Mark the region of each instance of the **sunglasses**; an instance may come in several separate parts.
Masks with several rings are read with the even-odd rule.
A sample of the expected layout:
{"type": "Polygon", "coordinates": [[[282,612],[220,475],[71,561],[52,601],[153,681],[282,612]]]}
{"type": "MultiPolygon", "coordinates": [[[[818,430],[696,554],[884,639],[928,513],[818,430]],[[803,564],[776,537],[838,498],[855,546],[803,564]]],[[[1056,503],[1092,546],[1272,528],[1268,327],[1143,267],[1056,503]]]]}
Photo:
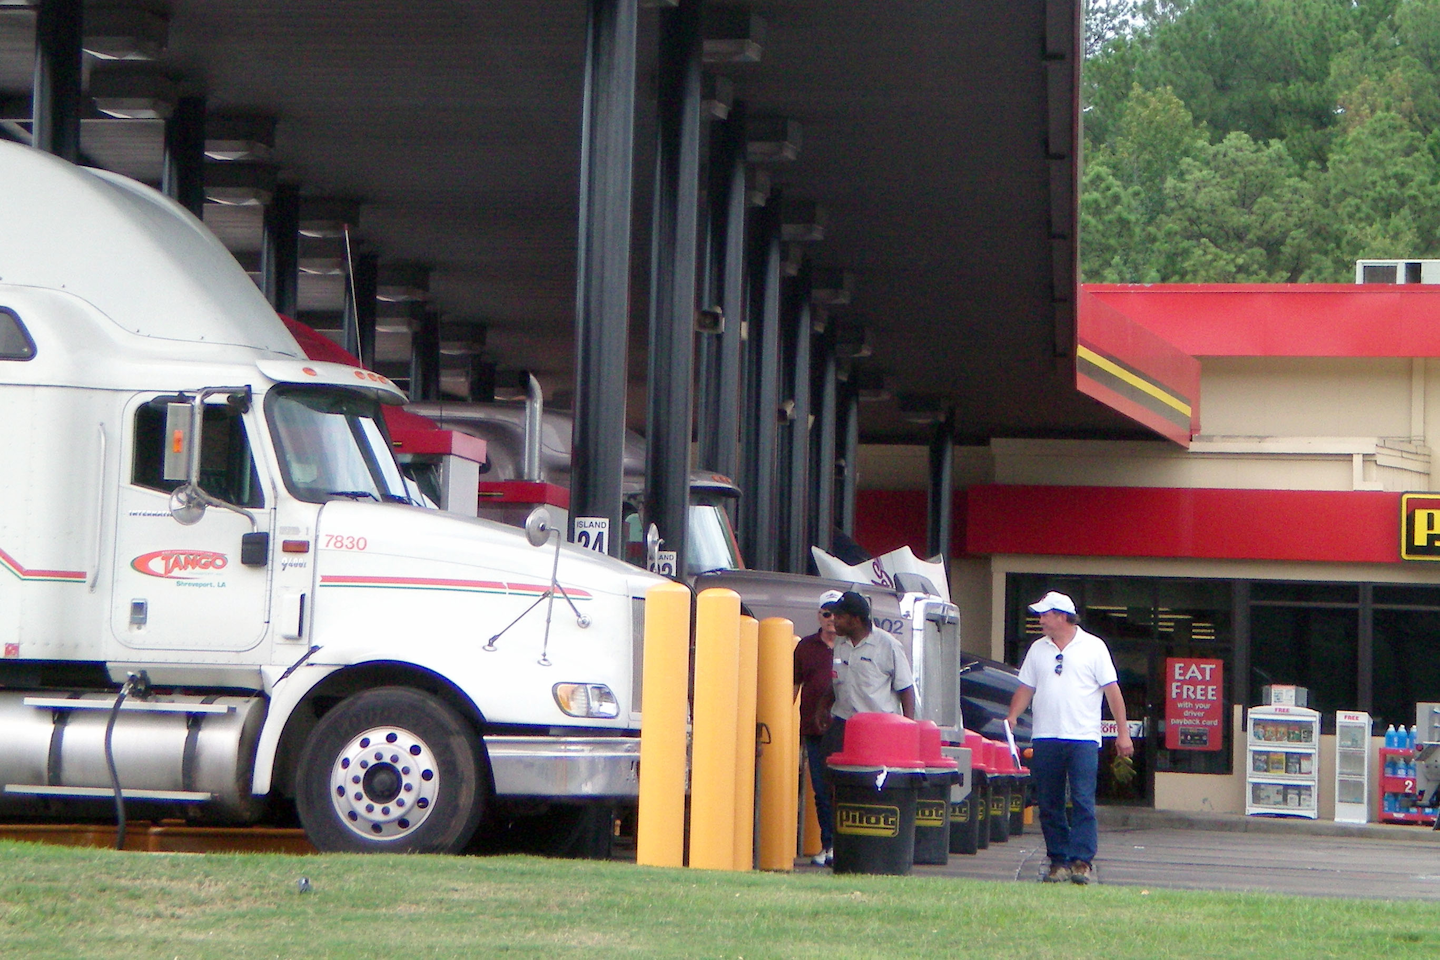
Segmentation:
{"type": "Polygon", "coordinates": [[[830,610],[823,610],[819,612],[819,616],[826,618],[833,618],[834,612],[830,610]]]}
{"type": "Polygon", "coordinates": [[[1056,653],[1056,661],[1054,669],[1054,673],[1057,675],[1061,675],[1063,670],[1063,653],[1056,653]]]}

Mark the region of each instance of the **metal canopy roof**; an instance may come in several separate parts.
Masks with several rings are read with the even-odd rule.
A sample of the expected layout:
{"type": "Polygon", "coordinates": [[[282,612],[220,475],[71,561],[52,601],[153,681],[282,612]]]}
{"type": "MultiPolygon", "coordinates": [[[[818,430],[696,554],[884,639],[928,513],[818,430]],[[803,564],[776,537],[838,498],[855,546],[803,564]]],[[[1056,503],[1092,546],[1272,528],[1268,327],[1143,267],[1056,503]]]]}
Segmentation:
{"type": "MultiPolygon", "coordinates": [[[[1073,302],[1074,226],[1055,223],[1055,209],[1074,208],[1074,156],[1047,159],[1058,125],[1074,124],[1074,87],[1054,87],[1055,76],[1073,68],[1080,42],[1070,35],[1057,50],[1055,24],[1075,23],[1075,0],[873,2],[869,0],[756,0],[750,6],[767,25],[761,61],[706,68],[729,79],[752,115],[790,116],[804,127],[799,159],[767,167],[786,195],[813,200],[828,212],[824,240],[806,247],[815,266],[854,272],[854,300],[830,316],[861,319],[890,398],[862,405],[863,440],[920,442],[931,429],[902,417],[897,398],[917,394],[955,404],[957,437],[973,441],[997,435],[1140,436],[1143,431],[1074,390],[1073,360],[1058,349],[1054,300],[1073,302]]],[[[571,393],[585,3],[446,2],[177,0],[169,11],[168,43],[158,62],[183,92],[206,97],[209,113],[266,113],[276,119],[273,161],[307,195],[359,200],[358,239],[386,263],[409,262],[430,266],[430,303],[444,318],[485,324],[484,354],[506,368],[530,369],[560,403],[571,393]]],[[[653,115],[655,10],[642,10],[629,418],[642,421],[653,115]]],[[[90,162],[155,184],[161,175],[162,121],[99,119],[83,124],[82,150],[90,162]]],[[[33,61],[34,11],[15,0],[0,0],[0,117],[26,120],[33,61]]],[[[205,219],[243,263],[260,248],[260,208],[211,205],[205,219]]],[[[302,277],[301,311],[339,311],[344,280],[324,271],[302,277]]],[[[380,350],[404,350],[404,334],[382,334],[380,350]]],[[[1062,304],[1058,341],[1067,344],[1073,322],[1062,304]]],[[[10,136],[23,136],[24,123],[7,122],[10,136]]]]}

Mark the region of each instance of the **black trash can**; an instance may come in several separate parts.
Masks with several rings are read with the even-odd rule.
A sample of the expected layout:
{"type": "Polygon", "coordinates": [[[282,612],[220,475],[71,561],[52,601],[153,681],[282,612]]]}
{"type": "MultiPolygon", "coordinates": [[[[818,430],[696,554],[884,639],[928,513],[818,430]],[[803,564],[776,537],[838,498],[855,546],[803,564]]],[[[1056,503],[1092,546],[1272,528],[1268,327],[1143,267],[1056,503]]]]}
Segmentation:
{"type": "Polygon", "coordinates": [[[949,822],[948,853],[972,855],[977,852],[976,823],[972,803],[974,773],[971,764],[972,751],[964,746],[944,749],[944,755],[957,761],[956,780],[949,788],[949,822]]]}
{"type": "Polygon", "coordinates": [[[925,764],[925,778],[917,796],[914,863],[928,865],[944,865],[948,863],[949,849],[950,788],[959,778],[957,760],[943,755],[943,736],[937,724],[922,719],[918,722],[920,737],[920,755],[925,764]]]}
{"type": "Polygon", "coordinates": [[[834,793],[834,873],[909,874],[914,857],[916,799],[925,779],[924,764],[920,757],[919,724],[897,714],[857,713],[846,722],[843,752],[827,757],[827,770],[834,793]]]}
{"type": "Polygon", "coordinates": [[[925,777],[923,771],[885,768],[861,768],[831,765],[828,769],[834,792],[835,825],[833,855],[833,869],[836,874],[849,873],[902,875],[910,874],[915,852],[915,825],[917,798],[925,777]]]}
{"type": "Polygon", "coordinates": [[[1030,779],[1030,771],[1026,768],[1021,767],[1013,776],[1013,784],[1010,802],[1009,836],[1021,836],[1024,832],[1024,815],[1027,802],[1030,779]]]}
{"type": "Polygon", "coordinates": [[[993,741],[985,740],[983,746],[988,755],[990,798],[988,821],[990,841],[994,843],[1007,842],[1009,835],[1010,777],[1007,772],[1006,752],[1004,746],[993,741]]]}
{"type": "Polygon", "coordinates": [[[950,850],[950,789],[960,779],[957,771],[953,769],[926,767],[924,783],[918,790],[913,863],[927,865],[946,865],[950,850]]]}
{"type": "Polygon", "coordinates": [[[974,819],[974,827],[976,835],[976,850],[988,849],[990,842],[989,813],[991,791],[988,765],[983,765],[983,761],[971,769],[974,781],[970,796],[970,804],[974,819]]]}

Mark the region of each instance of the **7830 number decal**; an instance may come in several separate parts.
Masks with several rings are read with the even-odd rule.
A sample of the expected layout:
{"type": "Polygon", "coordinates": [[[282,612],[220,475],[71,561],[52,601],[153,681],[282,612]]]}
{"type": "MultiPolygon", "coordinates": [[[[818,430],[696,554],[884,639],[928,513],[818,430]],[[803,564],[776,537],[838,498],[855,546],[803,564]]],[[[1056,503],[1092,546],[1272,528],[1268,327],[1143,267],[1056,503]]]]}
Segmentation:
{"type": "Polygon", "coordinates": [[[329,549],[363,551],[367,549],[368,543],[366,538],[348,535],[325,534],[322,543],[322,548],[329,549]]]}

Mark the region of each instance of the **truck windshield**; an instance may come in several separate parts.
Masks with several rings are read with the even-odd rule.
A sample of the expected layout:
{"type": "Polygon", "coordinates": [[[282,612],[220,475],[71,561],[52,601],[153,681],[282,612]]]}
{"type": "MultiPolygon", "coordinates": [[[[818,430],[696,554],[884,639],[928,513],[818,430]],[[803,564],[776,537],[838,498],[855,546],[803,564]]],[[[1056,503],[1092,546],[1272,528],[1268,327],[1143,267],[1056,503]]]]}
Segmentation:
{"type": "Polygon", "coordinates": [[[687,576],[721,570],[744,569],[727,511],[719,503],[702,500],[690,504],[685,564],[687,576]]]}
{"type": "Polygon", "coordinates": [[[379,402],[359,392],[333,388],[279,387],[269,392],[266,402],[267,417],[287,489],[298,499],[319,503],[338,498],[410,503],[404,482],[381,423],[379,402]]]}

